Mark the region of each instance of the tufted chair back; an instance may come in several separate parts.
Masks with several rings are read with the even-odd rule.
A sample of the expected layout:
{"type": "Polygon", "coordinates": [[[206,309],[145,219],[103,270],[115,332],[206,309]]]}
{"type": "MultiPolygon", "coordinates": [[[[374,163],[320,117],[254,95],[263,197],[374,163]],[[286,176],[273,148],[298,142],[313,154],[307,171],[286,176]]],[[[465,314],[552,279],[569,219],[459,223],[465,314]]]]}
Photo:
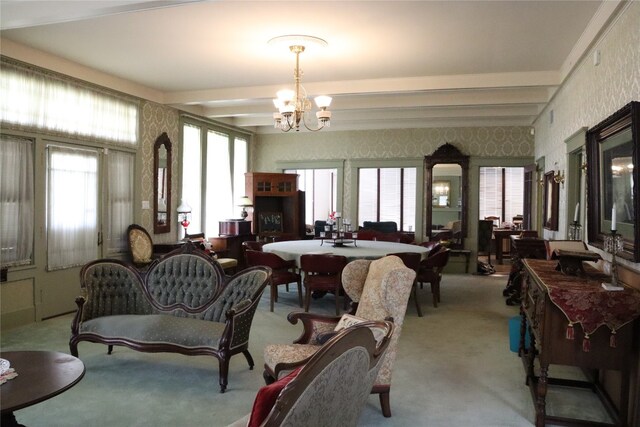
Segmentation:
{"type": "Polygon", "coordinates": [[[103,316],[133,314],[150,314],[153,310],[147,299],[143,288],[142,279],[135,269],[121,261],[113,259],[100,259],[88,263],[81,269],[80,276],[81,289],[85,293],[86,299],[81,321],[86,321],[103,316]]]}
{"type": "Polygon", "coordinates": [[[202,308],[214,302],[223,288],[224,282],[224,272],[221,266],[206,253],[196,248],[190,243],[186,243],[183,247],[154,262],[150,267],[146,275],[145,286],[150,300],[153,306],[163,311],[176,311],[175,315],[182,315],[186,316],[197,311],[202,313],[202,308]]]}
{"type": "Polygon", "coordinates": [[[368,320],[384,320],[392,317],[394,324],[394,329],[385,358],[375,383],[377,385],[389,385],[391,381],[391,373],[397,350],[397,343],[401,333],[408,301],[416,274],[413,270],[406,267],[401,259],[396,256],[388,256],[374,261],[366,260],[356,260],[349,263],[343,271],[342,279],[344,290],[354,302],[358,303],[355,315],[368,320]]]}

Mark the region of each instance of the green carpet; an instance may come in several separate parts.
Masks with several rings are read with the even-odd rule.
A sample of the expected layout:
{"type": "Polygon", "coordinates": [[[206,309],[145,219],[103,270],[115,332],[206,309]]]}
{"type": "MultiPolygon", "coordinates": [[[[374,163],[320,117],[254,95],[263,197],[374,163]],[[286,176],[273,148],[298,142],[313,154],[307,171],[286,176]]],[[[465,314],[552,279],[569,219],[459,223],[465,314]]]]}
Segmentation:
{"type": "MultiPolygon", "coordinates": [[[[509,351],[508,319],[518,314],[518,308],[506,306],[501,293],[506,283],[506,276],[445,275],[441,286],[442,302],[434,309],[429,288],[418,291],[425,317],[417,317],[414,301],[410,300],[394,369],[391,393],[392,418],[386,419],[381,415],[377,396],[371,396],[360,420],[362,426],[415,426],[462,427],[533,426],[534,412],[529,390],[525,385],[522,364],[516,354],[509,351]]],[[[28,427],[61,426],[226,426],[249,412],[257,391],[262,385],[262,350],[267,343],[288,343],[298,336],[302,326],[289,324],[286,320],[287,313],[298,309],[295,287],[288,293],[280,286],[280,298],[273,313],[269,312],[268,291],[263,297],[253,324],[250,349],[256,363],[256,370],[250,371],[242,354],[231,359],[228,392],[219,394],[217,360],[211,357],[137,352],[121,347],[115,347],[112,355],[107,355],[105,345],[79,343],[80,359],[86,364],[86,373],[81,382],[61,395],[15,413],[17,420],[28,427]]],[[[72,315],[67,315],[3,333],[1,339],[1,350],[50,350],[67,352],[72,315]]],[[[551,390],[548,400],[549,413],[608,421],[601,406],[593,394],[551,390]]],[[[332,295],[319,300],[312,300],[311,311],[332,314],[335,309],[332,295]]],[[[579,373],[564,367],[561,374],[579,377],[579,373]]],[[[553,366],[550,374],[558,377],[559,373],[553,366]]]]}

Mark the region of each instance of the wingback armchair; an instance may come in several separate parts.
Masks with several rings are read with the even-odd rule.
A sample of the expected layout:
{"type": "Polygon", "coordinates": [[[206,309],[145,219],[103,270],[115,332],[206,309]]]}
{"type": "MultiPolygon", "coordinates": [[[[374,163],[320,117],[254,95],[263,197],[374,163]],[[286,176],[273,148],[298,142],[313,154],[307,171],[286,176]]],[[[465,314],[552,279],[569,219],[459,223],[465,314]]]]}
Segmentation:
{"type": "MultiPolygon", "coordinates": [[[[392,368],[396,355],[398,341],[401,333],[409,296],[417,273],[405,266],[401,259],[395,256],[387,256],[378,260],[355,260],[346,265],[342,274],[343,289],[352,301],[352,312],[357,317],[368,320],[382,320],[393,319],[394,329],[385,358],[372,388],[371,392],[379,395],[383,414],[386,418],[391,416],[390,403],[390,392],[392,368]]],[[[301,312],[293,312],[288,315],[288,320],[293,324],[301,321],[304,328],[302,335],[292,344],[278,344],[266,346],[264,353],[265,367],[264,376],[267,384],[281,378],[308,360],[320,347],[319,337],[333,330],[341,318],[301,312]]]]}
{"type": "Polygon", "coordinates": [[[386,350],[393,332],[393,322],[370,321],[354,325],[340,331],[323,345],[302,368],[296,370],[276,382],[261,388],[256,397],[251,413],[227,427],[266,426],[346,427],[356,426],[382,362],[386,350]]]}

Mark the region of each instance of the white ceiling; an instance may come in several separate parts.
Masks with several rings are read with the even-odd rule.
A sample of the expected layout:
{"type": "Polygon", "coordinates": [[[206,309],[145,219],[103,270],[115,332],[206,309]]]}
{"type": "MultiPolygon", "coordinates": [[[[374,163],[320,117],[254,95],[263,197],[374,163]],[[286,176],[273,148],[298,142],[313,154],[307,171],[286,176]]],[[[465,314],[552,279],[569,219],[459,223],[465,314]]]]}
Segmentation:
{"type": "MultiPolygon", "coordinates": [[[[447,126],[531,125],[557,88],[594,41],[620,5],[620,1],[312,1],[285,2],[260,1],[0,1],[2,55],[33,59],[33,48],[64,59],[70,74],[259,132],[272,132],[272,100],[277,90],[293,86],[294,57],[285,47],[277,50],[267,45],[268,39],[285,34],[308,34],[326,39],[329,47],[306,50],[301,56],[302,82],[309,95],[326,94],[333,96],[331,130],[447,126]],[[68,67],[69,61],[84,67],[68,67]]],[[[36,55],[44,66],[63,67],[47,55],[36,55]]]]}

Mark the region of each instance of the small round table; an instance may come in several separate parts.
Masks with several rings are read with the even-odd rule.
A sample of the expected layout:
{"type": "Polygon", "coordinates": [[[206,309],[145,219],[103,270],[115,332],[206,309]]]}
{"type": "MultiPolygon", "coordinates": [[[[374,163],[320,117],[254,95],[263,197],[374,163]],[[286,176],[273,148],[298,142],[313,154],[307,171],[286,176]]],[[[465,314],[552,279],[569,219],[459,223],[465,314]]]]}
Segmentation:
{"type": "Polygon", "coordinates": [[[48,351],[13,351],[0,353],[0,358],[7,359],[18,375],[0,386],[0,398],[1,420],[2,426],[18,425],[13,412],[20,409],[36,404],[62,393],[75,385],[83,378],[85,371],[85,366],[79,359],[65,353],[48,351]]]}

